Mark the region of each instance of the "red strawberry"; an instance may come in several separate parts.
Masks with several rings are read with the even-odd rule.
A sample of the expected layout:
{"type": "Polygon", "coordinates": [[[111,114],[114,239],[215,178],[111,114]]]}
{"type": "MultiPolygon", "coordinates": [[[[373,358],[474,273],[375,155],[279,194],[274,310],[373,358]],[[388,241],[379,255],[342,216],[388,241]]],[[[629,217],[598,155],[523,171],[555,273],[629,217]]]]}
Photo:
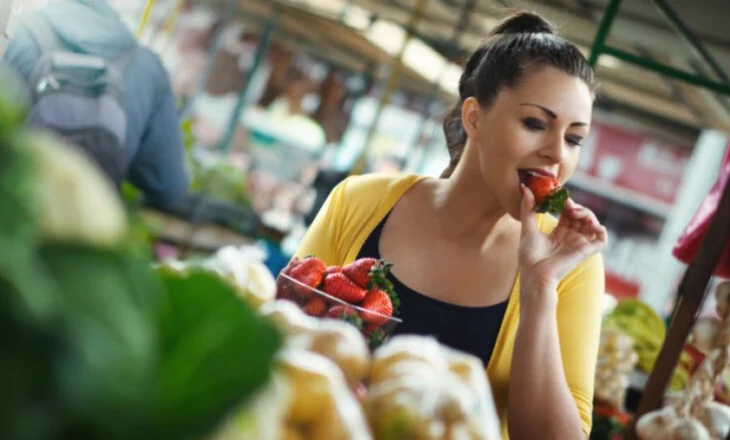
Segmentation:
{"type": "Polygon", "coordinates": [[[543,213],[545,212],[558,213],[563,212],[565,203],[569,196],[567,189],[560,187],[560,183],[555,179],[549,176],[529,173],[524,173],[524,183],[531,191],[535,198],[536,211],[543,213]]]}
{"type": "Polygon", "coordinates": [[[314,296],[306,302],[303,308],[304,312],[311,316],[320,317],[324,315],[327,311],[328,306],[326,302],[322,297],[318,296],[314,296]]]}
{"type": "Polygon", "coordinates": [[[277,290],[276,298],[281,300],[285,300],[293,302],[301,306],[301,297],[295,293],[292,284],[294,283],[288,282],[291,284],[286,284],[281,288],[277,290]]]}
{"type": "Polygon", "coordinates": [[[308,298],[312,296],[312,290],[310,289],[317,288],[321,284],[325,274],[326,266],[322,261],[315,257],[310,257],[303,260],[297,265],[291,269],[290,276],[304,285],[293,283],[293,288],[297,294],[304,298],[308,298]]]}
{"type": "Polygon", "coordinates": [[[343,273],[335,273],[326,276],[321,289],[326,293],[348,303],[359,303],[365,297],[366,291],[355,284],[343,273]]]}
{"type": "Polygon", "coordinates": [[[362,328],[362,320],[354,308],[343,305],[334,305],[327,311],[326,316],[330,318],[343,320],[351,323],[358,328],[362,328]]]}
{"type": "Polygon", "coordinates": [[[390,286],[387,276],[391,269],[392,265],[383,261],[372,258],[361,258],[348,265],[343,268],[342,272],[356,284],[365,289],[371,288],[375,286],[384,287],[390,286]]]}
{"type": "Polygon", "coordinates": [[[378,263],[378,260],[373,258],[361,258],[344,267],[342,271],[349,279],[362,288],[367,288],[371,280],[371,276],[370,272],[374,265],[378,263]]]}
{"type": "Polygon", "coordinates": [[[379,289],[375,289],[368,292],[365,297],[360,306],[365,311],[361,311],[361,317],[364,322],[377,326],[385,324],[393,314],[393,305],[390,296],[385,292],[379,289]]]}
{"type": "Polygon", "coordinates": [[[526,173],[524,180],[525,185],[531,190],[535,198],[535,203],[539,205],[560,186],[558,181],[550,176],[526,173]]]}
{"type": "Polygon", "coordinates": [[[335,273],[339,273],[343,270],[341,266],[334,265],[334,266],[328,266],[325,272],[326,275],[335,273]]]}

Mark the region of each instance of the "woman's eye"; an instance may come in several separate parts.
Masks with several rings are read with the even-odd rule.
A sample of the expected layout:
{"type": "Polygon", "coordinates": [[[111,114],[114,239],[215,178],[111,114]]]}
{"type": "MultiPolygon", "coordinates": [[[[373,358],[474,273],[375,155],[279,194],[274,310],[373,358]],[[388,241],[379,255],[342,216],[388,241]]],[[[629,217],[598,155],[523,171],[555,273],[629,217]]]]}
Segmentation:
{"type": "Polygon", "coordinates": [[[525,127],[531,130],[545,130],[547,127],[545,123],[541,120],[537,118],[531,117],[529,117],[522,120],[525,127]]]}
{"type": "Polygon", "coordinates": [[[571,145],[577,147],[581,146],[583,139],[582,137],[578,136],[570,136],[566,137],[566,142],[571,145]]]}

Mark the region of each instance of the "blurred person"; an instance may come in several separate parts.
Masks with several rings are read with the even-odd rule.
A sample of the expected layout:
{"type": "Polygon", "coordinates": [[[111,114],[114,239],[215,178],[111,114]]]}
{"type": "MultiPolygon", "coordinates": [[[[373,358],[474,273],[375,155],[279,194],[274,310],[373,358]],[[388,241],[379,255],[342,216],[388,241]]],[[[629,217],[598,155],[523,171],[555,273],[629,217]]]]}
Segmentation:
{"type": "Polygon", "coordinates": [[[104,0],[59,0],[20,15],[3,56],[3,64],[11,66],[25,79],[33,94],[30,117],[46,118],[39,124],[57,132],[86,150],[118,186],[125,179],[140,189],[149,203],[160,206],[169,206],[181,199],[187,191],[188,181],[185,169],[183,144],[175,100],[167,73],[158,56],[138,44],[135,37],[111,6],[104,0]],[[40,89],[45,83],[33,84],[38,78],[39,70],[48,69],[50,81],[60,68],[67,68],[58,78],[71,80],[60,83],[65,98],[54,106],[50,99],[42,108],[38,99],[47,99],[40,89]],[[91,72],[110,72],[118,66],[118,85],[110,79],[103,94],[86,87],[93,81],[86,81],[91,72]],[[87,126],[97,119],[109,126],[107,131],[87,126]],[[84,85],[74,90],[74,84],[84,85]],[[107,112],[103,117],[97,112],[107,112]],[[110,90],[116,87],[124,90],[110,90]]]}
{"type": "Polygon", "coordinates": [[[309,254],[320,258],[328,265],[345,265],[360,257],[381,258],[394,265],[390,278],[401,301],[399,317],[404,321],[393,332],[434,336],[441,343],[481,358],[491,384],[504,439],[586,439],[591,431],[594,384],[604,290],[604,270],[600,253],[607,241],[607,232],[591,211],[569,199],[559,220],[548,214],[535,214],[535,196],[525,184],[530,175],[550,176],[563,185],[578,165],[581,141],[588,136],[595,93],[594,73],[579,49],[554,33],[553,27],[537,14],[522,13],[506,18],[468,60],[459,83],[460,99],[443,123],[451,162],[440,179],[408,174],[373,174],[347,178],[333,190],[303,239],[290,267],[309,254]]]}

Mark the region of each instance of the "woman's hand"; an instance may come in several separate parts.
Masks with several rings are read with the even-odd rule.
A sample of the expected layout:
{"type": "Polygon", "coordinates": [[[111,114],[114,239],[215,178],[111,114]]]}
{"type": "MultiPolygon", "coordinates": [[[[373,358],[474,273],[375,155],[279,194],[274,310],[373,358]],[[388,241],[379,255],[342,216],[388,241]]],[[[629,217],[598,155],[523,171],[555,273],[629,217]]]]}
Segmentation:
{"type": "MultiPolygon", "coordinates": [[[[276,281],[277,288],[277,292],[282,293],[285,297],[289,290],[292,282],[284,277],[277,276],[276,281]]],[[[282,274],[289,275],[294,266],[298,265],[300,261],[298,257],[294,256],[290,261],[286,267],[281,271],[282,274]]]]}
{"type": "Polygon", "coordinates": [[[534,213],[535,202],[533,193],[525,186],[521,185],[522,196],[521,213],[522,230],[519,251],[520,274],[523,300],[530,300],[532,295],[543,296],[545,291],[555,292],[559,281],[586,258],[600,251],[607,244],[607,232],[590,210],[569,199],[557,225],[550,235],[540,232],[534,213]]]}

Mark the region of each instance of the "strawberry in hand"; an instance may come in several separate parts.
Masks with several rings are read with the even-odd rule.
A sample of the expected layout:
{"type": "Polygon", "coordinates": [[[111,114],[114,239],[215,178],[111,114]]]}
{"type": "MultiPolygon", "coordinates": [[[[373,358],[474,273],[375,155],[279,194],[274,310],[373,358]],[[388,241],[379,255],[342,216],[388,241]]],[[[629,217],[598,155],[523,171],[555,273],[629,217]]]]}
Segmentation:
{"type": "Polygon", "coordinates": [[[601,250],[607,242],[607,232],[591,211],[567,199],[558,224],[550,234],[543,233],[538,226],[534,211],[536,204],[536,198],[528,187],[521,185],[522,196],[521,211],[521,235],[519,249],[519,260],[521,283],[521,301],[527,302],[534,297],[533,293],[547,289],[555,291],[559,282],[582,261],[601,250]]]}
{"type": "Polygon", "coordinates": [[[539,213],[543,213],[560,214],[565,208],[566,201],[569,199],[569,193],[557,180],[550,176],[527,172],[523,172],[522,176],[524,183],[533,193],[535,202],[535,211],[539,213]]]}

